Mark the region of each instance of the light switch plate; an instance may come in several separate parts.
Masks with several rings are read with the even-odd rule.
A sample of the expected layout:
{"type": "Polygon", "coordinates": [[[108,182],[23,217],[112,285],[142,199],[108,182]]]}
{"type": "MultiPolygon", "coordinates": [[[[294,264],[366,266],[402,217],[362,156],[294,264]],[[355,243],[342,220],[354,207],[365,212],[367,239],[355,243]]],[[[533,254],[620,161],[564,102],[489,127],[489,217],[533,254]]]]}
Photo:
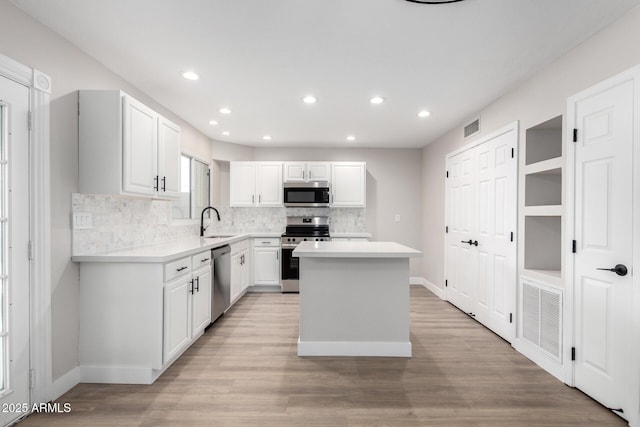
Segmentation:
{"type": "Polygon", "coordinates": [[[72,229],[76,230],[91,229],[93,225],[92,222],[92,213],[85,213],[79,212],[72,214],[72,229]]]}
{"type": "Polygon", "coordinates": [[[396,214],[395,217],[395,222],[399,223],[400,221],[400,214],[396,214]]]}

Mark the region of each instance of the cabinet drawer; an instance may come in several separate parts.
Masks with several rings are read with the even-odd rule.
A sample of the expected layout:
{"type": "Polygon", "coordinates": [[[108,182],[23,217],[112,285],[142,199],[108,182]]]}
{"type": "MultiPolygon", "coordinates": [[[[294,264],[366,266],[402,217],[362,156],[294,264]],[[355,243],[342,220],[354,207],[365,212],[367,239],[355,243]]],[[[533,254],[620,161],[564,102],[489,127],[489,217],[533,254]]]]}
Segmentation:
{"type": "Polygon", "coordinates": [[[165,264],[164,271],[164,277],[165,283],[173,279],[191,272],[191,257],[187,257],[165,264]]]}
{"type": "Polygon", "coordinates": [[[192,268],[194,271],[201,267],[206,266],[210,266],[211,264],[211,251],[206,251],[192,256],[191,260],[192,268]]]}
{"type": "Polygon", "coordinates": [[[231,252],[233,253],[244,250],[248,249],[249,243],[249,239],[234,243],[231,246],[231,252]]]}
{"type": "Polygon", "coordinates": [[[269,247],[274,247],[280,246],[280,238],[255,238],[253,241],[254,246],[269,247]]]}

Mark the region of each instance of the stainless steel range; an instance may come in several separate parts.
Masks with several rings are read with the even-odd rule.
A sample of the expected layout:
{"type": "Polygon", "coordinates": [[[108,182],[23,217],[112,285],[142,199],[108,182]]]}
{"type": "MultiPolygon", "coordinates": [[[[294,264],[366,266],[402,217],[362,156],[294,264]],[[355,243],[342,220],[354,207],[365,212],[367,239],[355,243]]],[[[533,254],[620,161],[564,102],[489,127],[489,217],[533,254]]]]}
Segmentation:
{"type": "Polygon", "coordinates": [[[324,216],[317,216],[315,217],[287,217],[287,223],[285,231],[281,238],[281,288],[282,292],[299,292],[299,258],[292,256],[292,252],[301,241],[330,241],[328,217],[324,216]]]}

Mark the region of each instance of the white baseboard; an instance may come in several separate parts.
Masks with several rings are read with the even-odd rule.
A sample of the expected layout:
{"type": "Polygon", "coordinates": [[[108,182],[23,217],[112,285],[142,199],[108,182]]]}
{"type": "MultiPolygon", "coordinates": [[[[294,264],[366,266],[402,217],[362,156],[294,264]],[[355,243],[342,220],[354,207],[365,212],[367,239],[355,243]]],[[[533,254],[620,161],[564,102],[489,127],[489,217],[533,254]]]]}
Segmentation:
{"type": "Polygon", "coordinates": [[[156,371],[148,367],[135,368],[129,367],[95,366],[80,366],[81,380],[84,383],[100,383],[123,384],[152,384],[161,372],[156,371]]]}
{"type": "Polygon", "coordinates": [[[412,353],[411,342],[352,342],[304,342],[298,339],[298,356],[368,356],[391,357],[411,357],[412,353]]]}
{"type": "Polygon", "coordinates": [[[75,367],[52,382],[49,395],[47,398],[48,401],[56,400],[57,399],[64,394],[80,383],[80,371],[79,367],[75,367]]]}
{"type": "Polygon", "coordinates": [[[443,300],[446,300],[446,294],[444,290],[436,286],[428,280],[422,277],[410,277],[410,285],[420,285],[424,287],[431,292],[443,300]]]}

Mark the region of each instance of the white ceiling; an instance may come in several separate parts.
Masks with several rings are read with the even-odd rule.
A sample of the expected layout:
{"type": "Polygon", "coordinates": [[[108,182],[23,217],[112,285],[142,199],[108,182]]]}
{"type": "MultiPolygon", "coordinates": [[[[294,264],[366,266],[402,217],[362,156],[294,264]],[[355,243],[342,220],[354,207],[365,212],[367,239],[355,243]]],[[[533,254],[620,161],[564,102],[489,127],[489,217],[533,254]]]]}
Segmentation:
{"type": "Polygon", "coordinates": [[[640,0],[471,0],[445,5],[423,5],[397,0],[12,0],[16,5],[57,32],[211,138],[254,146],[422,147],[449,130],[473,117],[481,108],[635,6],[640,0]],[[197,82],[184,80],[181,73],[192,69],[202,76],[197,82]],[[314,106],[301,103],[302,96],[313,93],[319,100],[314,106]],[[387,101],[375,107],[368,102],[373,95],[383,96],[387,101]],[[416,116],[420,109],[430,110],[431,116],[423,120],[416,116]],[[222,116],[217,109],[227,106],[233,114],[222,116]],[[356,142],[345,142],[346,135],[356,135],[356,142]],[[272,135],[272,141],[262,141],[265,134],[272,135]],[[219,126],[208,125],[213,118],[219,122],[219,126]]]}

